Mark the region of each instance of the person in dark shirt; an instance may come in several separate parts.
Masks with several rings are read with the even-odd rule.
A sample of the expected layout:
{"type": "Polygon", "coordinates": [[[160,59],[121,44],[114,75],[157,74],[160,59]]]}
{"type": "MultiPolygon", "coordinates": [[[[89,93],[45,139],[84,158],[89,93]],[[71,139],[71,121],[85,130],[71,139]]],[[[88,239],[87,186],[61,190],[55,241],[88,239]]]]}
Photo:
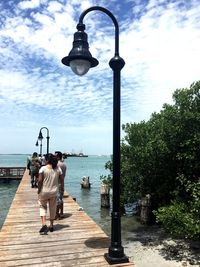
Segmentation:
{"type": "Polygon", "coordinates": [[[66,174],[67,168],[66,164],[65,164],[63,159],[63,155],[60,151],[56,151],[55,154],[57,158],[58,162],[57,166],[58,165],[61,168],[62,172],[62,176],[63,180],[62,182],[63,186],[59,185],[59,189],[57,197],[57,204],[56,215],[55,219],[60,219],[64,217],[64,206],[63,202],[64,188],[64,181],[66,174]]]}

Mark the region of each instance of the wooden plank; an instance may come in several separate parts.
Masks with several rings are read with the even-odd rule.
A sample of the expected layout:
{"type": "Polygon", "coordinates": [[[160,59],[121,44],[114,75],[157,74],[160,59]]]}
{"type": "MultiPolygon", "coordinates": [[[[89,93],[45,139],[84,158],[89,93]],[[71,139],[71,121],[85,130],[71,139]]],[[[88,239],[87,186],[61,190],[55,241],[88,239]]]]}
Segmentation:
{"type": "MultiPolygon", "coordinates": [[[[46,235],[39,235],[40,226],[39,207],[37,203],[37,190],[30,187],[30,177],[27,170],[17,190],[16,194],[0,233],[0,266],[40,266],[44,267],[53,266],[65,266],[69,267],[73,266],[102,267],[110,266],[104,258],[104,253],[107,253],[110,244],[110,240],[100,227],[83,211],[79,209],[79,205],[67,194],[65,194],[64,201],[64,209],[65,217],[61,220],[57,220],[54,225],[55,231],[46,235]]],[[[131,267],[135,265],[130,263],[119,264],[111,266],[131,267]]]]}

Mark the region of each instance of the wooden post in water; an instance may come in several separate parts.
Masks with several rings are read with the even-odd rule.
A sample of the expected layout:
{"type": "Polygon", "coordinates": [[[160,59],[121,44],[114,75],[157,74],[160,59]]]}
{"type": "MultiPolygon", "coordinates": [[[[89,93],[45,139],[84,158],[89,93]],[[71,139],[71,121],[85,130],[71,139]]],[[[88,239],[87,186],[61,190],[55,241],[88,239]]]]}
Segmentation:
{"type": "Polygon", "coordinates": [[[83,188],[90,189],[91,185],[89,178],[89,176],[85,177],[87,176],[83,176],[81,183],[81,188],[83,188]]]}
{"type": "Polygon", "coordinates": [[[142,224],[148,224],[150,222],[151,210],[151,196],[152,195],[148,194],[146,196],[142,198],[141,203],[141,208],[140,219],[142,224]]]}
{"type": "Polygon", "coordinates": [[[110,188],[108,184],[106,184],[102,183],[101,186],[100,190],[101,196],[101,207],[109,208],[110,206],[110,188]]]}

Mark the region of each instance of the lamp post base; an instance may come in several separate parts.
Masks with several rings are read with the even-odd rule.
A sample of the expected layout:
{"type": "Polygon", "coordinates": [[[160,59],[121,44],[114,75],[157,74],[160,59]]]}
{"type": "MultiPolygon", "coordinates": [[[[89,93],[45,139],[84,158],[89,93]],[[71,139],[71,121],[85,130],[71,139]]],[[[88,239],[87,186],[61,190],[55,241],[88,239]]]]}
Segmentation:
{"type": "Polygon", "coordinates": [[[129,260],[127,256],[126,255],[122,255],[124,256],[118,258],[110,256],[109,253],[105,253],[104,256],[106,260],[110,265],[115,264],[121,263],[125,263],[129,262],[129,260]]]}

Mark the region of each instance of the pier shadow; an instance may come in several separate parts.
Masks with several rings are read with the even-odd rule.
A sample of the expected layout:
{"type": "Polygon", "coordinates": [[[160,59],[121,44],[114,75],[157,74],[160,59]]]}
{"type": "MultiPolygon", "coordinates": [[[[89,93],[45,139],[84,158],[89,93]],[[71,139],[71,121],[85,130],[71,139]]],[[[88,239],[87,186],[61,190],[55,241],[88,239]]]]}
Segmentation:
{"type": "Polygon", "coordinates": [[[90,238],[85,241],[85,245],[88,247],[96,249],[104,248],[108,248],[110,244],[110,239],[107,237],[93,237],[91,238],[90,238]]]}
{"type": "Polygon", "coordinates": [[[135,230],[127,233],[126,239],[125,237],[126,242],[131,242],[138,241],[146,248],[156,248],[160,255],[166,260],[173,260],[179,262],[183,261],[188,262],[192,265],[200,265],[200,240],[196,241],[181,239],[177,239],[173,238],[160,227],[160,226],[154,225],[156,226],[143,226],[139,227],[135,230]]]}
{"type": "Polygon", "coordinates": [[[63,219],[71,217],[73,215],[70,213],[64,213],[62,218],[59,220],[63,220],[63,219]]]}
{"type": "Polygon", "coordinates": [[[71,226],[69,225],[65,225],[57,223],[55,223],[54,227],[54,231],[59,231],[65,228],[69,228],[71,226]]]}
{"type": "Polygon", "coordinates": [[[70,213],[64,213],[62,217],[55,219],[55,221],[61,221],[72,216],[72,214],[70,213]]]}
{"type": "Polygon", "coordinates": [[[63,217],[54,221],[54,231],[58,231],[64,228],[68,228],[71,226],[67,224],[62,224],[58,222],[61,222],[65,219],[70,217],[73,215],[70,213],[64,213],[63,217]]]}

